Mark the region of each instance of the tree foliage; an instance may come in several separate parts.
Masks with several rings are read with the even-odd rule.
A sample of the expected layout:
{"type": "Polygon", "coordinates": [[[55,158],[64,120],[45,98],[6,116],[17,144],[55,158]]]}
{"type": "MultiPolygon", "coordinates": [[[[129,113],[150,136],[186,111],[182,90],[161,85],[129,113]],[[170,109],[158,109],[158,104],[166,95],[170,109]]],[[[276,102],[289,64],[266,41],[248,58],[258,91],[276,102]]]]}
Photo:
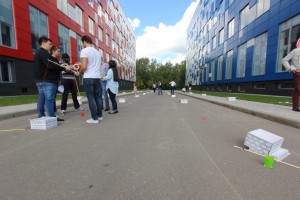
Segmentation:
{"type": "Polygon", "coordinates": [[[177,86],[176,84],[177,89],[182,89],[185,85],[185,77],[186,65],[186,61],[182,61],[179,65],[178,63],[174,65],[170,62],[165,63],[164,65],[160,63],[158,63],[156,59],[152,59],[151,61],[147,58],[141,58],[136,61],[136,83],[137,87],[141,89],[152,88],[153,83],[159,84],[158,83],[160,80],[164,89],[170,89],[170,85],[169,84],[172,80],[176,82],[177,86]]]}

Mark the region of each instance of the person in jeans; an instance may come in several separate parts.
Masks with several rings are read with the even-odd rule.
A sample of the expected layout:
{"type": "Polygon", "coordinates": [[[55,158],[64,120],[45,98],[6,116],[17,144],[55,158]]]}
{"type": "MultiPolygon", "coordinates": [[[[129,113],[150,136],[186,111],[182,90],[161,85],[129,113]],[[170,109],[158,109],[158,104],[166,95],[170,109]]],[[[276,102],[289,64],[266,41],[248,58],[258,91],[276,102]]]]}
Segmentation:
{"type": "MultiPolygon", "coordinates": [[[[37,106],[38,118],[45,116],[44,112],[46,109],[47,116],[51,117],[55,117],[54,107],[54,103],[58,85],[60,71],[65,70],[71,70],[72,66],[66,66],[66,68],[63,68],[56,64],[49,62],[49,60],[57,62],[57,59],[51,56],[49,52],[52,46],[52,41],[48,38],[42,35],[39,40],[40,49],[35,53],[34,58],[34,77],[38,91],[39,96],[38,99],[37,106]]],[[[55,51],[59,51],[58,47],[55,51]]],[[[61,121],[58,117],[58,121],[61,121]]]]}
{"type": "Polygon", "coordinates": [[[300,87],[300,47],[293,49],[287,56],[286,56],[282,59],[282,63],[285,68],[291,73],[293,74],[294,88],[293,94],[292,97],[292,103],[293,105],[292,110],[298,112],[300,111],[299,108],[300,87]],[[291,65],[289,62],[291,59],[291,65]]]}
{"type": "Polygon", "coordinates": [[[172,81],[169,83],[171,86],[171,95],[174,95],[174,92],[176,84],[174,81],[172,81]]]}
{"type": "Polygon", "coordinates": [[[114,114],[118,113],[116,98],[117,93],[118,95],[119,82],[118,84],[119,79],[116,62],[112,60],[110,60],[108,64],[109,65],[109,69],[106,76],[101,78],[104,80],[107,80],[107,83],[106,88],[109,94],[110,99],[112,104],[113,110],[108,113],[110,114],[114,114]]]}
{"type": "MultiPolygon", "coordinates": [[[[62,75],[61,83],[64,87],[64,90],[62,94],[61,107],[61,114],[62,116],[65,114],[67,107],[67,105],[68,95],[70,91],[71,93],[74,107],[76,111],[82,111],[83,109],[81,108],[77,98],[77,95],[76,76],[79,76],[79,72],[72,70],[65,72],[63,70],[62,75]]],[[[70,58],[68,54],[67,53],[63,53],[62,55],[62,59],[60,63],[61,64],[66,65],[70,65],[70,58]]]]}
{"type": "Polygon", "coordinates": [[[162,84],[159,80],[158,87],[158,95],[162,95],[162,84]]]}
{"type": "MultiPolygon", "coordinates": [[[[105,80],[100,79],[100,83],[102,91],[102,93],[100,93],[100,102],[102,106],[101,105],[102,110],[104,108],[102,94],[103,92],[105,103],[105,110],[103,111],[109,111],[110,109],[109,105],[109,101],[107,92],[106,87],[107,81],[105,80]]],[[[103,62],[103,57],[101,57],[101,63],[100,70],[101,76],[106,76],[107,72],[109,67],[107,63],[103,62]]]]}
{"type": "Polygon", "coordinates": [[[92,44],[92,39],[88,36],[83,36],[81,40],[83,44],[84,48],[81,50],[80,54],[81,62],[80,73],[82,74],[83,72],[83,81],[88,101],[89,107],[91,114],[91,118],[86,121],[88,123],[99,123],[99,121],[103,120],[102,112],[99,95],[102,91],[100,85],[100,76],[101,78],[100,69],[100,65],[101,57],[100,52],[95,49],[92,44]]]}

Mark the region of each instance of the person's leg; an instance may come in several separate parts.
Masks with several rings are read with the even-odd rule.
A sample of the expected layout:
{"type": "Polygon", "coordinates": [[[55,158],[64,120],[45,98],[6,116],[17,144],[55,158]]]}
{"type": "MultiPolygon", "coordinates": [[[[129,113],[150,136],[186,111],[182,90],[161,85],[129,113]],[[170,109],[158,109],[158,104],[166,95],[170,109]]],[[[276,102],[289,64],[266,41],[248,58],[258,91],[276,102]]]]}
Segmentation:
{"type": "Polygon", "coordinates": [[[64,90],[64,92],[62,94],[61,106],[61,110],[65,111],[67,108],[67,104],[68,96],[70,89],[69,81],[67,80],[63,80],[64,90]]]}
{"type": "Polygon", "coordinates": [[[300,72],[296,73],[292,76],[294,76],[294,89],[292,98],[293,106],[293,110],[299,110],[299,105],[300,89],[300,72]]]}
{"type": "Polygon", "coordinates": [[[89,107],[91,114],[92,119],[94,120],[98,120],[98,117],[96,108],[96,104],[94,96],[94,79],[86,78],[83,79],[83,80],[86,93],[88,101],[89,107]]]}
{"type": "Polygon", "coordinates": [[[103,105],[103,98],[102,87],[101,82],[102,82],[100,78],[99,83],[100,90],[98,90],[99,94],[100,105],[100,109],[103,110],[104,106],[103,105]],[[100,91],[101,89],[101,93],[100,91]]]}
{"type": "Polygon", "coordinates": [[[36,83],[38,90],[38,99],[37,106],[38,118],[45,116],[44,110],[45,102],[45,98],[43,86],[43,83],[37,82],[39,83],[36,83]]]}
{"type": "Polygon", "coordinates": [[[57,90],[57,84],[53,83],[44,83],[44,87],[45,101],[45,106],[47,114],[50,117],[55,117],[54,108],[54,103],[57,90]]]}
{"type": "Polygon", "coordinates": [[[75,80],[70,80],[70,89],[72,97],[73,103],[75,109],[79,109],[80,105],[77,98],[77,89],[76,85],[75,80]]]}
{"type": "Polygon", "coordinates": [[[111,103],[112,101],[113,112],[118,111],[117,106],[116,98],[116,94],[112,93],[108,88],[108,92],[110,97],[111,103]]]}
{"type": "Polygon", "coordinates": [[[108,111],[110,108],[109,104],[109,100],[106,88],[107,81],[100,80],[102,81],[100,82],[101,84],[102,91],[104,96],[105,104],[106,108],[105,106],[105,110],[108,111]]]}
{"type": "Polygon", "coordinates": [[[97,116],[98,118],[103,116],[102,113],[103,104],[102,97],[102,89],[100,85],[100,79],[94,79],[94,96],[96,104],[96,110],[97,116]],[[100,97],[101,95],[101,99],[100,97]]]}

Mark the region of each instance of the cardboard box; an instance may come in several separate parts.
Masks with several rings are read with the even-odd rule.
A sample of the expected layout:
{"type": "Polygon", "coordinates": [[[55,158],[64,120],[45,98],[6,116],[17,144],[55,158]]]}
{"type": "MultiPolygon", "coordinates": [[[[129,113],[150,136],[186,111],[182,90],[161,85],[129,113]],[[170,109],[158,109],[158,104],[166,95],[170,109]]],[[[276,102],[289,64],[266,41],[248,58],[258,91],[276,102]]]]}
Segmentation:
{"type": "Polygon", "coordinates": [[[57,118],[55,117],[41,117],[43,118],[30,119],[30,121],[31,129],[44,130],[46,130],[52,128],[57,127],[57,118]]]}

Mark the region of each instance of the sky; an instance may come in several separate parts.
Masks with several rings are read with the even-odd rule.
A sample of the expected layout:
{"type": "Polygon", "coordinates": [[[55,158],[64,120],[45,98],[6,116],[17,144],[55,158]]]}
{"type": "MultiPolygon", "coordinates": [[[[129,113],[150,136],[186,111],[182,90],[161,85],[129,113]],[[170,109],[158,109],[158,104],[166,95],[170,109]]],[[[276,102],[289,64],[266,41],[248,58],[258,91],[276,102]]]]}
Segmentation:
{"type": "Polygon", "coordinates": [[[172,62],[174,64],[185,60],[186,54],[186,31],[190,23],[191,19],[198,4],[199,0],[180,0],[176,1],[172,0],[118,0],[121,6],[123,11],[134,29],[135,34],[137,38],[136,45],[136,57],[139,58],[146,57],[150,59],[156,59],[160,63],[172,62]]]}

